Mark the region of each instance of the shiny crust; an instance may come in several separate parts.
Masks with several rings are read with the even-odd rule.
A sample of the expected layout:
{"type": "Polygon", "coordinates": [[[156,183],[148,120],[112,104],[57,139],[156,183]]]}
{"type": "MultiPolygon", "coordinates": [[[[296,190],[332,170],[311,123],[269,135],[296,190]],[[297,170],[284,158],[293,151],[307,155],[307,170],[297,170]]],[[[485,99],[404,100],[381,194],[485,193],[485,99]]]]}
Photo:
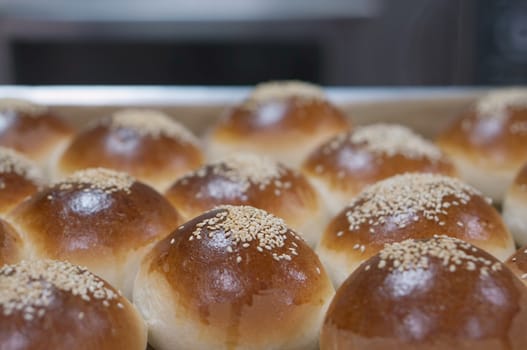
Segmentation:
{"type": "Polygon", "coordinates": [[[139,179],[151,185],[159,190],[163,190],[176,179],[187,172],[193,170],[202,165],[204,158],[201,149],[191,143],[182,142],[176,138],[160,135],[155,138],[149,135],[142,135],[133,129],[119,128],[112,128],[107,125],[101,125],[82,131],[75,137],[59,159],[57,166],[57,172],[62,175],[69,174],[77,170],[94,167],[103,167],[127,172],[139,179]]]}
{"type": "Polygon", "coordinates": [[[302,164],[302,170],[309,178],[313,178],[324,184],[325,189],[349,200],[356,195],[366,186],[394,175],[410,172],[437,173],[452,176],[458,175],[454,166],[445,156],[437,160],[426,157],[412,158],[400,153],[389,155],[368,150],[365,144],[353,143],[349,138],[337,149],[329,153],[324,150],[334,140],[329,140],[313,151],[302,164]]]}
{"type": "Polygon", "coordinates": [[[40,187],[38,184],[24,176],[12,171],[10,172],[6,172],[0,173],[0,183],[4,184],[0,188],[0,213],[5,215],[25,199],[38,191],[40,187]]]}
{"type": "MultiPolygon", "coordinates": [[[[385,350],[399,348],[414,350],[472,349],[487,350],[518,350],[527,348],[527,338],[524,333],[527,326],[527,291],[509,269],[504,268],[484,274],[478,268],[472,271],[465,268],[458,268],[454,271],[443,265],[443,259],[429,257],[429,268],[402,271],[390,269],[392,263],[388,262],[385,268],[377,268],[382,260],[376,254],[351,275],[337,292],[327,314],[321,337],[321,350],[337,349],[362,350],[385,350]]],[[[493,257],[481,250],[470,250],[473,256],[495,261],[493,257]]]]}
{"type": "Polygon", "coordinates": [[[100,275],[122,291],[127,297],[131,297],[134,278],[141,259],[151,246],[171,232],[180,223],[180,217],[168,201],[152,188],[136,181],[130,188],[130,194],[123,191],[111,192],[92,188],[88,185],[83,184],[69,188],[61,188],[60,184],[42,190],[14,209],[9,218],[27,245],[31,257],[40,258],[63,259],[79,265],[87,266],[91,271],[100,275]]]}
{"type": "Polygon", "coordinates": [[[506,171],[515,173],[527,160],[527,150],[524,146],[527,141],[527,132],[523,130],[512,132],[514,125],[524,125],[527,121],[527,108],[510,108],[506,109],[507,117],[503,118],[485,118],[479,117],[477,111],[473,108],[462,114],[455,120],[439,135],[437,142],[444,152],[453,158],[459,158],[460,161],[473,163],[482,169],[506,171]]]}
{"type": "MultiPolygon", "coordinates": [[[[287,343],[287,337],[299,337],[303,320],[314,316],[306,314],[307,310],[321,312],[326,302],[333,295],[333,288],[320,262],[314,252],[300,239],[289,230],[286,234],[289,240],[296,242],[298,255],[289,260],[276,261],[268,250],[258,251],[255,244],[242,248],[238,246],[231,252],[218,246],[225,231],[202,231],[202,239],[189,239],[199,223],[208,218],[212,218],[226,209],[218,209],[208,212],[186,223],[156,246],[143,262],[142,269],[144,275],[160,276],[167,282],[174,297],[178,296],[179,303],[186,311],[185,319],[202,327],[204,334],[209,334],[219,348],[238,345],[242,348],[258,348],[258,344],[268,342],[287,343]],[[237,261],[236,255],[241,256],[241,261],[237,261]],[[213,238],[208,236],[214,232],[213,238]],[[264,326],[273,324],[271,328],[264,326]]],[[[284,247],[272,249],[275,254],[291,254],[289,250],[284,247]]],[[[301,337],[314,337],[313,333],[301,337]]]]}
{"type": "MultiPolygon", "coordinates": [[[[241,182],[230,179],[213,170],[219,165],[208,165],[197,172],[184,177],[173,184],[165,193],[166,197],[184,218],[190,219],[221,204],[248,205],[262,209],[284,219],[292,228],[299,229],[306,222],[314,216],[318,217],[323,209],[316,192],[303,175],[281,165],[281,174],[272,180],[269,184],[262,188],[257,184],[250,182],[248,188],[242,191],[236,190],[243,187],[241,182]]],[[[317,233],[317,239],[323,231],[317,233]]],[[[227,165],[223,164],[223,168],[227,169],[227,165]]],[[[305,234],[301,230],[299,234],[305,234]]]]}
{"type": "Polygon", "coordinates": [[[84,185],[80,185],[70,189],[61,188],[59,184],[46,188],[15,209],[10,218],[30,239],[33,245],[44,255],[50,258],[70,259],[81,264],[87,263],[92,259],[107,259],[118,258],[130,251],[149,244],[163,237],[176,227],[179,221],[177,213],[164,198],[148,186],[136,181],[127,193],[120,191],[110,193],[84,185]]]}
{"type": "Polygon", "coordinates": [[[36,115],[29,115],[21,112],[7,111],[0,111],[0,126],[0,146],[12,148],[26,155],[30,158],[37,161],[43,161],[63,142],[72,136],[74,131],[68,124],[49,111],[44,111],[40,114],[36,115]]]}
{"type": "Polygon", "coordinates": [[[513,273],[515,273],[518,278],[521,279],[524,284],[527,285],[527,245],[517,250],[506,262],[506,265],[510,268],[513,273]]]}
{"type": "MultiPolygon", "coordinates": [[[[510,234],[504,224],[497,210],[488,203],[482,196],[472,195],[467,203],[445,208],[448,214],[441,219],[444,225],[437,221],[425,219],[422,212],[417,213],[418,220],[409,219],[409,224],[401,228],[395,223],[395,217],[387,219],[384,224],[373,226],[366,222],[353,231],[349,231],[349,224],[345,212],[361,206],[360,202],[346,208],[331,221],[322,237],[321,244],[325,250],[346,254],[349,260],[357,263],[375,255],[387,243],[397,242],[410,238],[418,239],[429,238],[437,234],[445,233],[451,236],[471,243],[494,254],[499,253],[501,260],[508,256],[501,256],[504,251],[508,251],[513,245],[510,234]],[[364,251],[356,247],[364,246],[364,251]],[[339,237],[338,232],[344,232],[339,237]],[[370,229],[374,230],[373,234],[370,229]]],[[[453,196],[445,196],[443,202],[451,202],[457,199],[453,196]]]]}
{"type": "Polygon", "coordinates": [[[13,227],[7,222],[1,219],[0,220],[0,267],[5,264],[12,264],[17,262],[23,258],[23,252],[24,246],[22,241],[20,237],[13,227]]]}
{"type": "MultiPolygon", "coordinates": [[[[18,310],[7,317],[2,311],[2,306],[0,306],[0,342],[2,349],[63,350],[75,349],[80,350],[110,350],[119,349],[144,350],[146,346],[146,329],[140,316],[130,302],[121,295],[107,303],[93,298],[89,301],[84,300],[81,296],[54,287],[46,288],[52,301],[47,307],[38,310],[46,310],[42,317],[36,316],[30,320],[26,319],[23,310],[18,310]]],[[[101,280],[105,287],[117,293],[115,289],[106,282],[101,280]]]]}
{"type": "Polygon", "coordinates": [[[305,100],[298,98],[292,97],[285,99],[272,100],[249,108],[243,105],[232,108],[220,120],[212,130],[209,136],[212,148],[217,144],[235,147],[244,147],[242,149],[263,152],[279,152],[285,148],[302,149],[309,148],[308,151],[321,142],[335,134],[346,130],[350,127],[350,123],[342,113],[328,102],[323,100],[305,100]],[[268,121],[271,116],[272,122],[268,121]]]}

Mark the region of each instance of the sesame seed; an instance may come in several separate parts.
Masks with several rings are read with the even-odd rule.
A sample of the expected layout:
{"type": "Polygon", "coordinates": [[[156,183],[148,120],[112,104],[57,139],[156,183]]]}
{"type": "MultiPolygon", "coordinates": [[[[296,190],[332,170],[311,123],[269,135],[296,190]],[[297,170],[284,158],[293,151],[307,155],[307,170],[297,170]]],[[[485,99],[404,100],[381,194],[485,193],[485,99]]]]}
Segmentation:
{"type": "Polygon", "coordinates": [[[322,152],[329,154],[336,152],[346,144],[359,145],[368,151],[377,154],[386,155],[390,157],[397,155],[402,155],[411,159],[430,158],[433,162],[438,160],[443,156],[438,147],[431,142],[425,139],[408,128],[397,124],[385,124],[379,123],[356,128],[354,131],[338,135],[326,143],[322,147],[322,152]]]}
{"type": "Polygon", "coordinates": [[[241,263],[242,259],[241,256],[237,256],[236,261],[238,264],[241,263]]]}
{"type": "Polygon", "coordinates": [[[294,97],[303,101],[322,100],[325,98],[324,92],[317,85],[299,81],[272,81],[270,82],[260,83],[255,87],[249,97],[244,102],[244,107],[248,109],[255,108],[261,104],[273,100],[282,100],[292,98],[294,97]]]}
{"type": "MultiPolygon", "coordinates": [[[[456,179],[440,175],[430,174],[419,174],[415,173],[395,176],[379,182],[366,188],[357,196],[353,199],[345,213],[351,231],[357,230],[366,223],[374,227],[386,223],[388,218],[399,217],[411,217],[415,223],[415,217],[421,216],[427,220],[436,222],[440,226],[444,226],[446,222],[440,219],[449,213],[442,208],[443,199],[447,197],[454,197],[468,203],[472,197],[480,194],[477,190],[456,179]]],[[[410,222],[399,222],[398,227],[407,227],[410,222]]]]}
{"type": "MultiPolygon", "coordinates": [[[[289,231],[283,220],[276,217],[260,209],[248,206],[239,206],[225,205],[216,208],[209,212],[217,211],[215,215],[207,218],[196,224],[196,228],[191,234],[197,237],[201,232],[201,230],[206,229],[210,238],[214,237],[217,234],[223,234],[230,244],[226,246],[226,251],[232,253],[234,246],[240,246],[247,249],[254,240],[258,251],[263,254],[264,250],[274,254],[277,248],[282,248],[286,249],[293,248],[292,252],[293,256],[298,254],[293,247],[297,246],[295,242],[287,238],[302,239],[292,231],[289,231]]],[[[283,260],[290,260],[291,256],[287,254],[272,255],[274,259],[283,260]]]]}
{"type": "Polygon", "coordinates": [[[508,116],[506,112],[508,108],[527,108],[527,89],[523,88],[511,88],[507,89],[501,89],[490,92],[479,100],[476,105],[476,109],[478,113],[478,118],[495,119],[502,119],[508,116]]]}
{"type": "Polygon", "coordinates": [[[47,112],[47,107],[40,105],[35,104],[25,100],[20,99],[8,98],[0,99],[0,112],[9,112],[22,113],[26,116],[33,117],[37,117],[47,112]]]}
{"type": "Polygon", "coordinates": [[[183,125],[162,112],[156,110],[140,109],[126,109],[115,112],[111,118],[102,119],[97,122],[100,124],[106,125],[113,129],[128,129],[137,132],[139,135],[151,137],[155,139],[162,136],[175,139],[181,142],[191,144],[195,146],[199,146],[199,140],[183,125]]]}
{"type": "MultiPolygon", "coordinates": [[[[429,265],[429,258],[441,259],[442,263],[450,272],[454,272],[463,267],[467,271],[475,271],[479,268],[481,275],[489,275],[489,270],[488,266],[492,265],[491,271],[499,271],[502,267],[500,262],[493,262],[489,260],[472,254],[472,246],[468,243],[452,237],[435,235],[432,239],[422,241],[410,239],[398,243],[385,244],[384,249],[380,251],[379,256],[381,262],[390,261],[394,268],[401,270],[410,270],[427,269],[429,265]]],[[[384,268],[384,264],[378,268],[384,268]]]]}
{"type": "Polygon", "coordinates": [[[31,160],[22,154],[14,150],[0,146],[0,173],[14,173],[34,183],[38,186],[44,185],[44,176],[40,168],[31,160]]]}
{"type": "Polygon", "coordinates": [[[18,311],[23,312],[25,320],[30,321],[36,316],[42,317],[54,299],[53,290],[57,289],[78,297],[83,300],[99,302],[103,305],[118,298],[117,293],[107,287],[101,279],[90,273],[87,269],[65,262],[49,260],[39,260],[35,261],[23,261],[15,265],[4,265],[0,270],[0,309],[6,317],[18,311]]]}
{"type": "Polygon", "coordinates": [[[281,177],[293,172],[269,157],[265,156],[247,153],[235,153],[219,161],[211,163],[193,172],[189,173],[177,182],[188,181],[192,179],[205,177],[213,174],[227,179],[237,186],[229,186],[229,191],[233,192],[235,196],[241,196],[247,193],[252,186],[262,191],[271,186],[275,186],[274,195],[280,195],[283,189],[287,189],[286,183],[281,181],[281,177]]]}
{"type": "Polygon", "coordinates": [[[76,172],[64,179],[54,184],[54,186],[58,186],[60,190],[69,190],[75,188],[78,186],[87,186],[92,189],[98,189],[110,194],[114,192],[121,191],[126,193],[130,193],[130,189],[135,181],[134,178],[126,173],[103,168],[92,168],[88,169],[82,170],[76,172]]]}

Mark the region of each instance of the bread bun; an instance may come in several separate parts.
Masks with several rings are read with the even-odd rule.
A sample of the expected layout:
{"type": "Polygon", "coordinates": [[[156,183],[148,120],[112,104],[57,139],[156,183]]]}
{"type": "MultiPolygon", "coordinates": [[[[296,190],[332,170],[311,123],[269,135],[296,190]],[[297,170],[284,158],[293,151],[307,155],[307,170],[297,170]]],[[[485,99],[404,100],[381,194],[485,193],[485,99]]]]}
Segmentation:
{"type": "Polygon", "coordinates": [[[45,183],[43,174],[40,168],[30,160],[21,154],[11,149],[0,147],[0,216],[5,216],[8,212],[25,199],[39,190],[40,187],[45,183]]]}
{"type": "Polygon", "coordinates": [[[326,309],[334,293],[331,283],[315,253],[299,236],[288,228],[283,221],[262,210],[246,206],[224,206],[201,215],[186,223],[157,245],[144,259],[135,283],[134,302],[143,316],[149,328],[150,341],[155,350],[182,349],[304,349],[316,348],[320,326],[326,309]]]}
{"type": "Polygon", "coordinates": [[[503,218],[518,245],[523,245],[527,244],[527,219],[526,215],[527,211],[527,163],[519,172],[506,193],[503,204],[503,218]]]}
{"type": "Polygon", "coordinates": [[[154,110],[131,110],[120,110],[108,118],[102,118],[89,126],[77,135],[58,160],[54,174],[55,179],[59,179],[78,170],[94,167],[102,167],[127,172],[142,181],[161,191],[165,190],[173,181],[188,171],[196,169],[203,163],[204,159],[198,139],[181,124],[162,113],[154,110]]]}
{"type": "Polygon", "coordinates": [[[19,262],[24,256],[24,245],[20,237],[13,227],[6,221],[0,218],[0,268],[5,264],[13,264],[19,262]]]}
{"type": "Polygon", "coordinates": [[[221,204],[248,205],[262,209],[285,220],[288,226],[298,232],[312,247],[318,242],[328,218],[325,208],[319,199],[315,190],[302,174],[283,165],[265,156],[246,153],[239,153],[230,156],[221,161],[213,162],[197,170],[186,175],[174,183],[167,191],[165,196],[185,219],[190,219],[221,204]]]}
{"type": "Polygon", "coordinates": [[[527,285],[527,246],[524,246],[519,249],[506,261],[506,265],[510,268],[512,272],[516,274],[518,278],[520,278],[525,285],[527,285]]]}
{"type": "Polygon", "coordinates": [[[59,118],[46,107],[34,104],[27,101],[15,99],[0,99],[0,146],[11,148],[17,150],[36,162],[47,172],[49,168],[49,160],[55,157],[57,153],[61,152],[71,137],[74,131],[67,123],[59,118]]]}
{"type": "Polygon", "coordinates": [[[331,214],[335,215],[355,197],[364,187],[391,176],[408,172],[438,173],[451,176],[456,176],[457,172],[448,158],[431,142],[426,140],[408,128],[400,125],[390,124],[373,124],[368,126],[358,127],[352,131],[335,136],[318,147],[312,152],[303,163],[302,170],[315,186],[321,194],[331,214]]]}
{"type": "Polygon", "coordinates": [[[234,152],[244,151],[268,155],[291,167],[297,167],[308,153],[326,139],[340,132],[347,130],[350,126],[347,118],[327,100],[323,92],[319,87],[306,83],[294,81],[282,81],[261,84],[257,86],[249,97],[240,105],[234,107],[227,111],[212,129],[207,138],[209,159],[214,160],[220,159],[234,152]]]}
{"type": "Polygon", "coordinates": [[[321,333],[321,350],[339,349],[358,350],[442,350],[446,349],[467,350],[522,350],[527,348],[527,290],[509,269],[489,254],[465,242],[447,236],[440,236],[422,241],[407,240],[401,243],[387,244],[384,249],[361,265],[345,282],[337,292],[327,313],[321,333]]]}
{"type": "Polygon", "coordinates": [[[116,349],[141,350],[146,349],[146,329],[142,320],[134,307],[109,284],[85,269],[66,262],[44,260],[40,261],[23,261],[16,265],[6,265],[0,269],[0,345],[1,349],[64,350],[112,350],[116,349]]]}
{"type": "Polygon", "coordinates": [[[496,209],[475,189],[454,178],[432,174],[420,174],[414,173],[394,176],[368,187],[362,192],[329,223],[316,250],[336,285],[340,285],[363,261],[377,253],[385,243],[397,242],[410,238],[428,238],[436,234],[445,234],[464,240],[488,251],[502,261],[509,257],[515,249],[513,240],[496,209]]]}
{"type": "Polygon", "coordinates": [[[179,217],[174,208],[155,190],[124,173],[98,168],[76,172],[69,177],[42,190],[13,210],[9,218],[30,249],[29,257],[67,260],[73,263],[86,266],[93,272],[107,280],[115,287],[122,290],[126,297],[131,297],[133,282],[141,259],[152,246],[171,232],[179,223],[179,217]]]}
{"type": "Polygon", "coordinates": [[[508,187],[512,182],[515,175],[527,160],[527,149],[525,145],[527,141],[527,89],[505,89],[492,92],[480,99],[476,105],[462,114],[443,132],[439,136],[437,143],[451,158],[455,163],[462,178],[496,201],[501,202],[508,187]]]}

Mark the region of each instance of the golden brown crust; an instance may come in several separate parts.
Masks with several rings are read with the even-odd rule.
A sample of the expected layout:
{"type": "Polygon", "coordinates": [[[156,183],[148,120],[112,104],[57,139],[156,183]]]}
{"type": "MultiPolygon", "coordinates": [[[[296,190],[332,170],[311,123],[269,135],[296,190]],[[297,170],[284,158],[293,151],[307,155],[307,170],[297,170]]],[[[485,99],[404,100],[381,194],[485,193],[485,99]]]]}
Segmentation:
{"type": "Polygon", "coordinates": [[[6,214],[25,199],[38,191],[40,185],[29,179],[14,172],[0,173],[0,197],[0,213],[6,214]]]}
{"type": "Polygon", "coordinates": [[[356,195],[366,186],[394,175],[410,172],[437,173],[452,176],[458,175],[454,165],[443,155],[430,144],[409,130],[398,125],[378,124],[360,128],[354,131],[336,136],[322,144],[307,157],[302,166],[302,170],[310,177],[322,181],[330,190],[340,194],[346,194],[350,199],[356,195]],[[379,137],[381,133],[390,134],[390,131],[401,134],[401,140],[391,140],[392,146],[386,149],[379,150],[377,146],[388,143],[387,137],[379,137]],[[362,132],[376,134],[368,140],[355,140],[355,134],[362,132]],[[412,140],[417,145],[410,147],[406,144],[412,140]],[[423,147],[428,148],[426,153],[423,147]]]}
{"type": "Polygon", "coordinates": [[[399,348],[415,350],[437,350],[450,348],[466,350],[474,348],[485,350],[518,350],[527,348],[527,337],[524,332],[527,325],[527,291],[510,271],[489,254],[459,240],[456,247],[446,244],[438,249],[428,243],[442,239],[437,237],[429,241],[407,244],[399,253],[379,254],[371,258],[350,276],[338,291],[328,311],[321,336],[321,349],[380,350],[399,348]],[[415,262],[408,264],[408,260],[415,258],[415,262]]]}
{"type": "Polygon", "coordinates": [[[517,174],[514,181],[514,186],[519,186],[525,188],[527,191],[527,164],[525,164],[520,170],[517,174]]]}
{"type": "MultiPolygon", "coordinates": [[[[33,279],[39,275],[34,275],[27,281],[20,276],[14,279],[13,275],[20,275],[20,265],[15,265],[11,268],[6,267],[0,271],[0,283],[3,289],[0,293],[0,344],[7,349],[33,349],[37,350],[54,349],[58,350],[77,349],[99,349],[103,350],[118,349],[143,350],[146,345],[146,333],[142,321],[131,304],[105,281],[94,277],[88,277],[92,282],[83,283],[89,272],[79,268],[74,272],[69,270],[60,277],[64,280],[58,283],[45,277],[33,279]],[[19,298],[7,302],[9,294],[15,290],[19,298]],[[82,290],[84,285],[90,285],[93,290],[82,290]],[[68,290],[67,283],[77,291],[68,290]],[[20,308],[13,308],[15,304],[20,308]]],[[[24,264],[39,265],[43,262],[26,262],[24,264]]],[[[55,266],[67,263],[51,262],[55,266]]]]}
{"type": "Polygon", "coordinates": [[[506,108],[504,116],[499,118],[483,117],[475,107],[463,113],[455,120],[439,135],[437,142],[444,152],[453,157],[458,157],[475,164],[482,168],[497,171],[515,171],[527,161],[527,150],[524,146],[527,141],[527,108],[506,108]]]}
{"type": "Polygon", "coordinates": [[[188,312],[188,319],[208,327],[223,337],[227,334],[227,341],[237,343],[239,336],[246,342],[251,339],[257,344],[268,334],[260,329],[260,324],[275,324],[278,328],[297,327],[296,322],[302,322],[294,311],[305,306],[322,307],[332,288],[328,278],[318,258],[302,239],[285,227],[282,221],[260,210],[248,207],[222,207],[208,212],[186,223],[156,246],[143,262],[151,272],[163,276],[188,312]],[[248,238],[248,231],[240,236],[239,231],[247,228],[225,223],[235,219],[240,210],[248,215],[237,224],[242,225],[248,217],[259,233],[268,238],[248,238]],[[240,315],[243,315],[244,322],[240,324],[240,315]],[[295,325],[290,323],[296,319],[295,325]]]}
{"type": "Polygon", "coordinates": [[[7,222],[1,219],[0,220],[0,268],[5,264],[12,264],[17,262],[22,259],[23,255],[23,250],[24,246],[22,241],[20,237],[13,227],[7,222]]]}
{"type": "Polygon", "coordinates": [[[119,188],[110,186],[106,188],[95,186],[88,177],[86,183],[65,180],[42,190],[13,210],[10,219],[27,237],[33,246],[42,256],[53,258],[71,259],[71,261],[86,265],[103,260],[116,260],[135,250],[159,240],[175,228],[179,222],[179,216],[172,206],[158,193],[147,185],[131,180],[128,188],[119,188]]]}
{"type": "Polygon", "coordinates": [[[77,170],[93,167],[104,167],[127,172],[138,178],[158,188],[165,186],[159,184],[169,183],[189,171],[193,170],[202,165],[205,157],[197,144],[190,142],[165,134],[155,135],[141,133],[137,129],[126,127],[113,127],[107,123],[83,130],[74,138],[59,160],[58,169],[60,173],[68,174],[77,170]]]}
{"type": "Polygon", "coordinates": [[[521,279],[523,283],[527,285],[527,246],[524,246],[519,249],[506,261],[506,265],[517,275],[517,277],[521,279]]]}
{"type": "Polygon", "coordinates": [[[342,252],[358,262],[373,256],[387,243],[397,242],[409,238],[429,238],[436,234],[444,233],[471,243],[494,254],[502,253],[512,246],[512,239],[498,212],[479,192],[455,179],[437,175],[425,174],[407,174],[390,178],[368,188],[363,192],[331,221],[322,237],[321,244],[324,248],[336,252],[342,252]]]}
{"type": "Polygon", "coordinates": [[[12,148],[26,155],[30,158],[36,160],[41,160],[47,158],[60,143],[73,135],[73,129],[64,121],[48,110],[44,109],[40,112],[36,114],[25,113],[21,111],[3,110],[0,104],[0,119],[2,127],[0,129],[0,145],[6,147],[12,148]]]}
{"type": "Polygon", "coordinates": [[[316,192],[303,175],[267,158],[248,154],[240,154],[228,158],[223,161],[209,164],[196,171],[185,176],[174,183],[164,195],[185,218],[190,219],[221,204],[248,205],[262,209],[282,218],[293,227],[297,227],[307,218],[320,210],[320,205],[316,192]]]}
{"type": "Polygon", "coordinates": [[[313,99],[306,100],[294,97],[284,99],[273,100],[257,104],[249,108],[243,105],[232,108],[218,123],[212,131],[211,138],[216,142],[228,145],[250,146],[254,148],[278,150],[284,147],[293,147],[309,142],[315,144],[322,141],[335,134],[346,130],[351,126],[341,112],[325,100],[313,99]],[[268,120],[272,113],[272,121],[268,120]]]}

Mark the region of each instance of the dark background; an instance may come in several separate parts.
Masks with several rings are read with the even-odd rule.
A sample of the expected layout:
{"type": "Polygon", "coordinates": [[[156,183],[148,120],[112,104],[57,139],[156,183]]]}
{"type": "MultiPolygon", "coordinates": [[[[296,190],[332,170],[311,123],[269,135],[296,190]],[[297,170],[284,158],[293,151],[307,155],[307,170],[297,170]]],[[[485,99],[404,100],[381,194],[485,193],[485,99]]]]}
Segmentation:
{"type": "Polygon", "coordinates": [[[358,14],[354,11],[317,15],[316,10],[305,15],[268,16],[231,19],[199,18],[190,20],[164,17],[143,19],[128,18],[125,11],[118,11],[116,16],[99,19],[96,11],[91,17],[73,16],[62,18],[58,15],[16,8],[16,1],[0,6],[0,84],[139,84],[186,85],[248,85],[272,79],[302,79],[326,85],[502,85],[523,84],[527,83],[527,0],[492,1],[462,0],[378,0],[375,8],[358,14]]]}

